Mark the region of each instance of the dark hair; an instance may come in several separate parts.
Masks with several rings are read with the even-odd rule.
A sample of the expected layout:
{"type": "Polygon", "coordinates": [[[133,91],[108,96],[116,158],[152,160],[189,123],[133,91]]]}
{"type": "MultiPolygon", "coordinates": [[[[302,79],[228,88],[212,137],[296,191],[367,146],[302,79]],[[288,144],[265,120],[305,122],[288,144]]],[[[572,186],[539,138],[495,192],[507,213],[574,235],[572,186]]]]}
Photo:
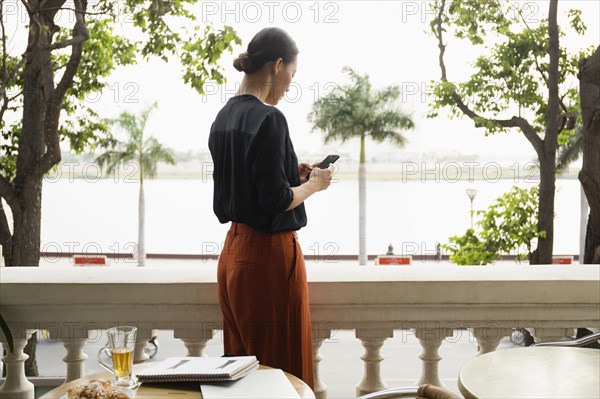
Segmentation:
{"type": "Polygon", "coordinates": [[[269,28],[264,28],[255,35],[248,45],[247,51],[242,53],[234,60],[233,65],[238,71],[242,71],[249,74],[257,71],[267,62],[280,58],[286,63],[292,62],[296,57],[299,52],[295,42],[283,29],[273,27],[269,28]]]}

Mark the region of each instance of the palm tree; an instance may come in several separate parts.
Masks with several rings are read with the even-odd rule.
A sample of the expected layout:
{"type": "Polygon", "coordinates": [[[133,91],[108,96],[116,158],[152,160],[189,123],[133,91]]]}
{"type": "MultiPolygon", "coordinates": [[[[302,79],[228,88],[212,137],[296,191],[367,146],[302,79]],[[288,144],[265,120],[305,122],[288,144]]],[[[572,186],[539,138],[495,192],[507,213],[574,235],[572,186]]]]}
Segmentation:
{"type": "Polygon", "coordinates": [[[106,167],[109,175],[122,163],[133,162],[138,165],[140,184],[139,190],[138,225],[138,266],[145,266],[145,221],[144,178],[154,178],[156,174],[158,161],[170,164],[175,164],[175,159],[171,150],[162,146],[155,137],[144,138],[144,131],[150,112],[156,108],[156,102],[143,111],[139,116],[128,112],[122,112],[117,119],[108,120],[112,124],[118,126],[128,133],[128,140],[124,142],[118,141],[111,146],[109,150],[97,157],[96,161],[102,168],[106,167]]]}
{"type": "Polygon", "coordinates": [[[557,155],[557,159],[556,163],[557,173],[560,174],[564,172],[570,164],[578,159],[582,153],[583,149],[583,128],[581,125],[577,125],[574,131],[574,134],[570,136],[567,143],[559,147],[557,155]]]}
{"type": "Polygon", "coordinates": [[[365,155],[365,141],[367,136],[376,142],[389,141],[400,146],[404,145],[406,140],[400,131],[414,128],[414,123],[410,116],[402,112],[396,102],[400,94],[400,89],[396,86],[391,86],[375,92],[371,86],[368,75],[360,75],[348,66],[342,69],[352,80],[351,84],[339,87],[328,95],[322,97],[315,102],[308,118],[313,125],[313,130],[320,130],[325,132],[325,142],[336,140],[343,142],[356,137],[360,138],[359,189],[359,265],[366,265],[367,260],[366,249],[366,178],[365,155]]]}

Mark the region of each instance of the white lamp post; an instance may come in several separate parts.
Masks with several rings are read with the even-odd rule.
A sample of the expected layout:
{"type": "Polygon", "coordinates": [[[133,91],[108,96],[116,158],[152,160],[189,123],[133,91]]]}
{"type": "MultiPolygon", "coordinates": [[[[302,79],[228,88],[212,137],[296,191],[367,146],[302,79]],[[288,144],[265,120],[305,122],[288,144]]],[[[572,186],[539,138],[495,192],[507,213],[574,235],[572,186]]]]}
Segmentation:
{"type": "Polygon", "coordinates": [[[466,189],[466,193],[470,200],[471,206],[470,214],[471,222],[471,229],[473,229],[473,213],[474,215],[473,204],[474,198],[475,198],[477,194],[477,190],[472,188],[468,188],[470,189],[466,189]]]}

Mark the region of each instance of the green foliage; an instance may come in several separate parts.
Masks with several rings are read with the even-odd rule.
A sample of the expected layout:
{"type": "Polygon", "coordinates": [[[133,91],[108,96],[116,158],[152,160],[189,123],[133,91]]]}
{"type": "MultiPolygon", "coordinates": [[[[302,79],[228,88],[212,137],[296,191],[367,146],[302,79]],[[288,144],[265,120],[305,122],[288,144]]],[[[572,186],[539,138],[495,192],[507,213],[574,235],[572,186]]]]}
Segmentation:
{"type": "Polygon", "coordinates": [[[140,168],[140,179],[156,177],[157,163],[162,162],[170,164],[175,164],[176,162],[173,151],[162,146],[155,137],[150,137],[144,140],[144,131],[150,114],[156,107],[156,102],[143,111],[139,116],[128,112],[122,112],[118,118],[106,121],[112,125],[117,126],[124,130],[128,135],[128,141],[114,141],[107,146],[108,150],[96,158],[96,162],[110,174],[123,163],[130,162],[134,162],[138,164],[140,168]]]}
{"type": "Polygon", "coordinates": [[[18,141],[22,125],[22,121],[17,121],[9,126],[8,129],[2,129],[2,137],[3,141],[0,145],[1,158],[0,159],[0,174],[10,180],[11,180],[15,177],[18,148],[18,141]]]}
{"type": "Polygon", "coordinates": [[[533,251],[533,246],[537,238],[545,236],[545,232],[539,232],[537,226],[538,218],[539,188],[535,187],[525,189],[514,186],[511,190],[501,196],[486,210],[476,212],[480,219],[477,223],[479,229],[478,233],[469,228],[464,236],[454,236],[449,238],[449,244],[444,246],[449,252],[451,262],[461,265],[483,265],[500,259],[502,254],[514,253],[518,260],[528,259],[533,251]]]}
{"type": "Polygon", "coordinates": [[[571,28],[575,30],[578,34],[582,35],[586,32],[587,28],[581,17],[582,12],[583,11],[574,9],[570,9],[568,12],[568,15],[570,19],[570,24],[571,28]]]}
{"type": "MultiPolygon", "coordinates": [[[[224,51],[232,52],[234,44],[241,44],[241,40],[230,26],[217,29],[207,26],[195,26],[191,35],[185,28],[177,29],[196,19],[188,7],[197,4],[197,0],[127,0],[120,2],[101,0],[88,3],[89,14],[85,22],[89,37],[83,44],[82,57],[71,87],[67,89],[61,108],[61,119],[58,132],[61,141],[67,143],[73,153],[92,151],[100,147],[107,148],[117,144],[106,121],[94,109],[95,101],[107,87],[110,75],[118,67],[137,63],[141,56],[145,61],[155,56],[166,62],[172,59],[178,59],[184,69],[183,80],[201,94],[206,81],[211,80],[219,84],[226,81],[218,62],[224,51]],[[131,23],[138,29],[133,38],[126,37],[119,33],[122,23],[131,23]]],[[[10,81],[0,88],[5,89],[11,99],[6,113],[0,122],[2,134],[0,165],[0,174],[10,181],[15,177],[18,140],[22,125],[23,89],[23,66],[21,65],[10,81]]],[[[53,44],[72,39],[74,18],[68,18],[67,27],[61,24],[67,11],[63,11],[41,28],[54,31],[53,44]]],[[[54,83],[58,84],[66,68],[71,52],[71,46],[51,51],[52,72],[54,83]]],[[[21,58],[21,54],[3,54],[6,58],[6,67],[9,72],[15,70],[21,58]]],[[[31,33],[36,28],[36,24],[26,24],[31,33]]]]}
{"type": "MultiPolygon", "coordinates": [[[[120,65],[126,65],[135,63],[137,46],[127,39],[114,34],[113,24],[107,19],[92,19],[87,22],[87,27],[90,32],[90,38],[83,43],[83,51],[78,71],[74,78],[73,86],[68,89],[62,105],[63,116],[59,129],[60,141],[67,141],[71,150],[77,155],[87,150],[93,150],[99,146],[107,144],[114,140],[110,133],[107,125],[92,107],[94,101],[107,86],[110,74],[120,65]]],[[[58,66],[54,72],[62,72],[68,63],[68,53],[64,51],[53,54],[53,64],[58,66]]],[[[57,35],[56,41],[68,40],[72,35],[69,28],[61,28],[57,35]]]]}
{"type": "Polygon", "coordinates": [[[204,94],[203,86],[207,76],[211,80],[221,83],[226,80],[220,68],[216,65],[222,53],[225,51],[233,52],[233,44],[241,45],[241,41],[232,28],[228,26],[224,26],[223,30],[214,33],[211,28],[206,26],[202,35],[200,33],[201,27],[196,27],[192,38],[182,46],[182,53],[180,57],[185,69],[183,80],[201,94],[204,94]],[[198,62],[199,58],[203,62],[198,62]]]}
{"type": "Polygon", "coordinates": [[[401,131],[414,128],[414,123],[410,115],[403,113],[397,103],[401,90],[396,86],[390,86],[378,91],[373,90],[368,76],[359,74],[349,67],[344,67],[343,71],[351,78],[351,84],[339,86],[331,92],[315,101],[308,117],[313,126],[313,130],[320,130],[326,132],[325,141],[338,140],[344,141],[356,137],[363,137],[367,136],[377,142],[389,141],[402,146],[406,141],[401,131]]]}
{"type": "MultiPolygon", "coordinates": [[[[488,123],[490,119],[508,119],[512,116],[532,117],[531,123],[538,134],[545,131],[547,105],[548,53],[548,32],[547,19],[532,20],[533,10],[528,10],[529,3],[513,3],[496,0],[454,0],[448,1],[442,17],[443,32],[448,32],[456,38],[468,40],[474,45],[483,45],[485,54],[477,58],[473,64],[473,73],[465,82],[453,82],[441,81],[432,83],[434,96],[430,106],[429,117],[437,117],[441,108],[449,109],[451,118],[464,115],[452,97],[454,89],[468,107],[481,116],[476,122],[477,126],[485,128],[487,135],[511,130],[496,123],[488,123]]],[[[579,59],[591,55],[594,49],[590,48],[570,54],[565,48],[560,48],[559,71],[559,96],[562,100],[561,113],[580,114],[578,91],[575,85],[579,59]]],[[[585,35],[586,29],[579,10],[569,10],[572,31],[579,35],[585,35]]],[[[560,140],[564,143],[573,130],[563,130],[560,140]]],[[[433,34],[437,34],[437,18],[430,23],[433,34]]],[[[437,13],[440,9],[441,1],[435,0],[432,5],[437,13]]],[[[559,27],[560,38],[567,33],[559,27]]]]}
{"type": "Polygon", "coordinates": [[[501,196],[485,211],[476,212],[482,218],[477,223],[481,230],[481,239],[489,243],[501,253],[509,253],[516,250],[518,259],[527,259],[533,250],[532,246],[537,237],[545,237],[545,232],[539,232],[537,227],[538,217],[539,187],[535,186],[529,189],[525,189],[514,186],[511,190],[501,196]],[[525,254],[520,253],[524,246],[526,250],[525,254]]]}
{"type": "Polygon", "coordinates": [[[483,241],[477,237],[473,229],[467,229],[466,233],[462,236],[453,236],[448,239],[449,243],[443,246],[450,254],[450,261],[458,265],[486,265],[500,259],[500,257],[496,249],[491,246],[491,244],[483,241]]]}

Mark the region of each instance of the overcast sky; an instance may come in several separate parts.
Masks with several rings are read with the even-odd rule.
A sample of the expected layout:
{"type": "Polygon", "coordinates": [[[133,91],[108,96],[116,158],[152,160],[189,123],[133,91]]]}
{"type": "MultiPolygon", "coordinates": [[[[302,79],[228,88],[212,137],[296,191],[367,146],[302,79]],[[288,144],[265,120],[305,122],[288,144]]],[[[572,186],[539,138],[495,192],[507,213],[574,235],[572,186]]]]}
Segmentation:
{"type": "MultiPolygon", "coordinates": [[[[243,51],[254,34],[266,26],[277,26],[286,30],[296,41],[300,50],[298,70],[287,98],[278,105],[287,117],[296,151],[318,153],[321,149],[321,134],[310,130],[307,116],[315,99],[331,90],[333,84],[347,82],[340,69],[347,64],[359,72],[369,74],[375,88],[396,84],[403,88],[402,108],[413,114],[417,129],[406,133],[409,143],[401,152],[422,155],[427,159],[432,154],[479,154],[483,157],[499,156],[507,159],[534,158],[534,153],[527,141],[518,133],[487,137],[466,118],[449,121],[443,111],[437,119],[425,119],[428,99],[425,87],[430,80],[439,79],[437,40],[426,32],[433,15],[427,10],[425,1],[306,1],[286,2],[274,1],[240,2],[204,1],[196,8],[199,23],[212,23],[216,27],[226,24],[231,25],[243,40],[243,46],[237,46],[233,54],[225,53],[220,63],[224,67],[228,82],[225,86],[207,85],[208,96],[201,96],[182,82],[180,65],[174,61],[165,63],[157,59],[118,69],[110,78],[111,85],[93,105],[102,116],[115,116],[122,110],[137,111],[156,100],[159,108],[152,115],[147,127],[147,133],[153,134],[163,143],[178,150],[206,150],[210,126],[217,112],[235,91],[243,75],[232,67],[232,59],[243,51]]],[[[583,38],[572,35],[561,42],[571,51],[600,43],[600,2],[596,0],[573,1],[561,0],[559,4],[559,23],[566,25],[566,11],[571,8],[581,8],[589,31],[583,38]]],[[[480,51],[447,36],[448,42],[446,57],[449,80],[456,81],[468,76],[471,63],[480,51]]],[[[508,2],[506,4],[523,9],[531,26],[547,16],[548,1],[508,2]]],[[[8,16],[7,24],[11,33],[16,26],[24,27],[24,19],[8,16]]],[[[120,29],[133,35],[134,30],[126,15],[121,17],[120,29]]],[[[369,144],[367,151],[371,154],[389,149],[388,145],[369,144]]],[[[17,35],[9,45],[14,49],[22,48],[26,37],[17,35]]],[[[350,143],[339,150],[355,152],[356,143],[350,143]]]]}

